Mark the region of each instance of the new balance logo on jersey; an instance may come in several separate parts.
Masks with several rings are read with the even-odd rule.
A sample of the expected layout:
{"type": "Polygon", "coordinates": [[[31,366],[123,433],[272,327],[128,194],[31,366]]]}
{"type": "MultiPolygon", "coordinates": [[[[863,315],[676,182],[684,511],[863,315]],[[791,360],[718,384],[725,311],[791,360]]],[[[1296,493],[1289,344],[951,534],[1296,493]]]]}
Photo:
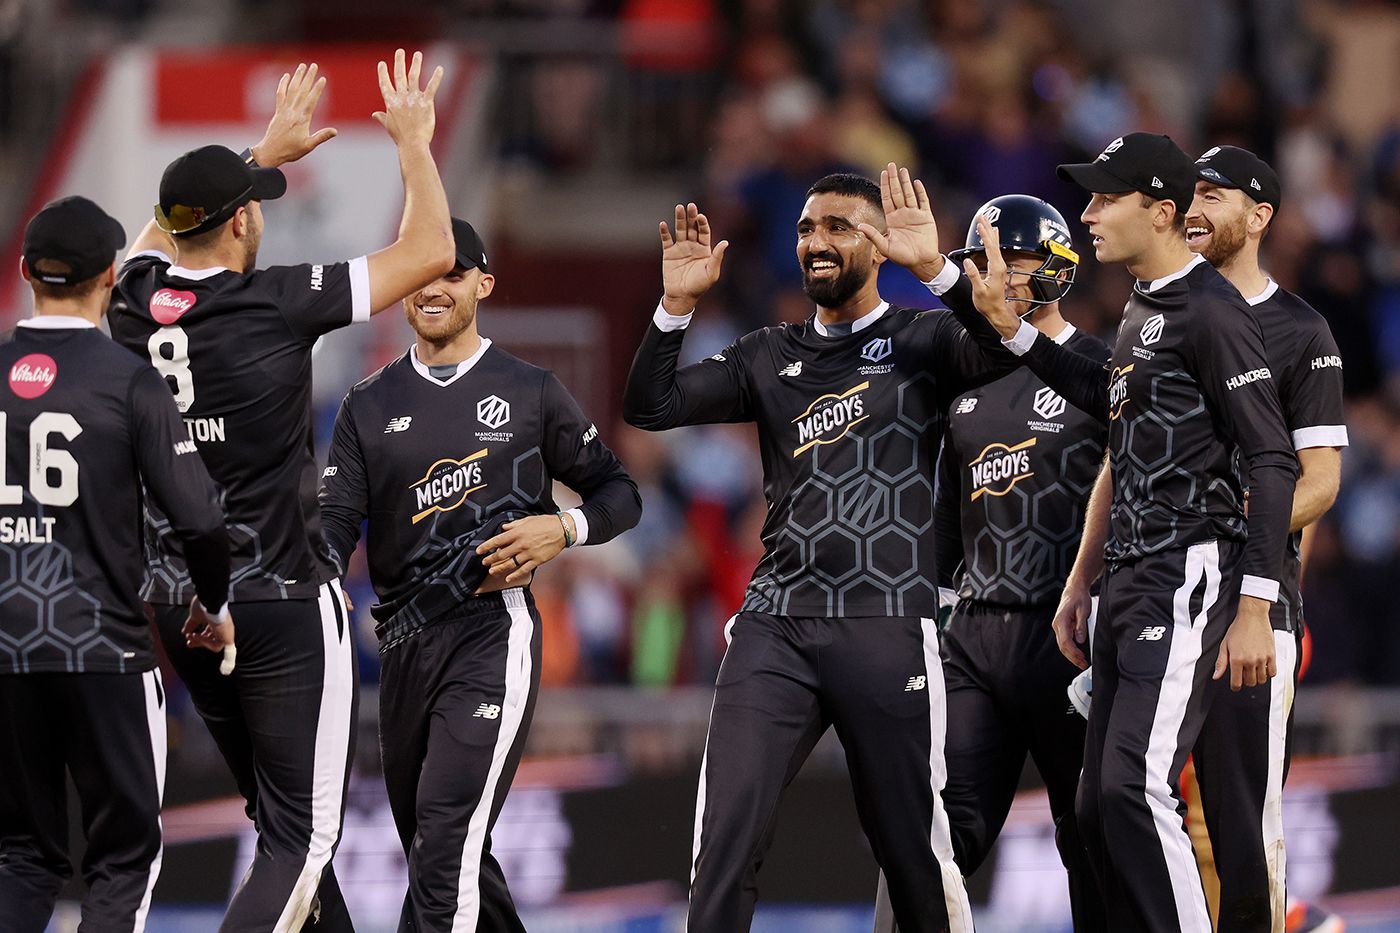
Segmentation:
{"type": "Polygon", "coordinates": [[[1164,327],[1164,315],[1159,313],[1147,319],[1140,332],[1140,340],[1143,345],[1149,346],[1159,341],[1163,333],[1164,327]]]}
{"type": "Polygon", "coordinates": [[[412,416],[404,416],[391,419],[386,426],[384,433],[386,434],[406,431],[410,428],[412,420],[412,416]]]}
{"type": "Polygon", "coordinates": [[[913,692],[925,690],[927,681],[926,676],[920,675],[909,678],[903,692],[913,692]]]}
{"type": "Polygon", "coordinates": [[[1328,355],[1315,358],[1311,361],[1311,369],[1315,370],[1329,367],[1342,368],[1343,365],[1341,357],[1336,355],[1328,355]]]}
{"type": "Polygon", "coordinates": [[[473,718],[482,718],[490,720],[498,719],[501,713],[501,708],[498,704],[481,703],[473,714],[473,718]]]}
{"type": "Polygon", "coordinates": [[[510,404],[495,394],[479,401],[477,405],[477,418],[480,423],[493,430],[499,428],[510,420],[510,404]]]}
{"type": "Polygon", "coordinates": [[[1066,401],[1052,389],[1044,386],[1035,393],[1033,404],[1033,410],[1043,418],[1048,419],[1056,418],[1063,414],[1067,406],[1066,401]]]}
{"type": "Polygon", "coordinates": [[[1159,641],[1163,639],[1166,633],[1166,626],[1148,626],[1143,629],[1137,639],[1139,641],[1159,641]]]}
{"type": "Polygon", "coordinates": [[[794,377],[799,376],[802,370],[802,361],[797,361],[786,366],[779,370],[778,376],[794,377]]]}
{"type": "Polygon", "coordinates": [[[1267,368],[1260,368],[1232,376],[1226,381],[1227,389],[1232,390],[1262,380],[1267,380],[1271,378],[1271,371],[1267,368]]]}
{"type": "Polygon", "coordinates": [[[889,356],[892,351],[892,338],[877,338],[872,340],[863,347],[860,357],[873,363],[877,363],[889,356]]]}
{"type": "Polygon", "coordinates": [[[1001,496],[1007,494],[1020,481],[1033,475],[1028,450],[1037,443],[1036,437],[1012,446],[999,443],[989,444],[969,466],[973,485],[970,500],[975,501],[984,495],[1001,496]]]}
{"type": "Polygon", "coordinates": [[[971,398],[965,398],[959,401],[954,410],[954,414],[968,414],[974,411],[978,403],[978,398],[973,397],[971,398]]]}
{"type": "Polygon", "coordinates": [[[833,443],[846,436],[850,429],[866,419],[861,393],[870,387],[868,380],[840,394],[827,394],[818,398],[801,414],[792,420],[798,427],[798,445],[793,452],[794,458],[814,447],[833,443]]]}

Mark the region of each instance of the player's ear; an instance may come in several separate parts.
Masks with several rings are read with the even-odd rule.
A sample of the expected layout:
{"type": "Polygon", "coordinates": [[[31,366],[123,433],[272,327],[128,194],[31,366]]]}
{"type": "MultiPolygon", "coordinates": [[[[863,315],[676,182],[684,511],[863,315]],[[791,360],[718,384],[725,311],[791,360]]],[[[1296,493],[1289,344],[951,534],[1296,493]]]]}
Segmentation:
{"type": "Polygon", "coordinates": [[[20,264],[20,272],[24,281],[29,282],[33,281],[29,268],[26,262],[21,257],[20,264]]]}
{"type": "Polygon", "coordinates": [[[1258,203],[1250,213],[1248,225],[1250,233],[1262,233],[1266,229],[1272,218],[1274,211],[1273,205],[1266,203],[1258,203]]]}
{"type": "Polygon", "coordinates": [[[229,222],[233,225],[231,228],[235,238],[241,238],[247,235],[249,228],[249,214],[246,205],[236,208],[229,222]]]}
{"type": "Polygon", "coordinates": [[[114,289],[117,277],[117,262],[114,260],[105,273],[104,278],[101,284],[104,289],[114,289]]]}
{"type": "Polygon", "coordinates": [[[479,279],[477,286],[477,292],[476,296],[478,300],[486,299],[492,292],[494,288],[494,276],[490,274],[482,274],[479,279]]]}

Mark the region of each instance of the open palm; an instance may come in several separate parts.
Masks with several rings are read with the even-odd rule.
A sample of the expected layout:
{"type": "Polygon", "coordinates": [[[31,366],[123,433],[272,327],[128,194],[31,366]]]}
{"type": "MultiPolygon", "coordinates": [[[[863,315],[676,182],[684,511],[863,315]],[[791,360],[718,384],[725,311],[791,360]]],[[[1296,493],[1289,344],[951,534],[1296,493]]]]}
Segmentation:
{"type": "Polygon", "coordinates": [[[898,168],[893,162],[881,173],[880,184],[886,227],[883,233],[866,223],[858,227],[887,258],[904,267],[913,268],[939,262],[940,257],[937,226],[925,187],[919,179],[912,179],[907,168],[898,168]]]}
{"type": "Polygon", "coordinates": [[[669,302],[689,309],[718,279],[724,254],[728,246],[728,241],[722,241],[712,247],[712,236],[708,220],[693,203],[675,207],[675,235],[664,221],[659,226],[662,249],[662,268],[664,295],[669,302]]]}

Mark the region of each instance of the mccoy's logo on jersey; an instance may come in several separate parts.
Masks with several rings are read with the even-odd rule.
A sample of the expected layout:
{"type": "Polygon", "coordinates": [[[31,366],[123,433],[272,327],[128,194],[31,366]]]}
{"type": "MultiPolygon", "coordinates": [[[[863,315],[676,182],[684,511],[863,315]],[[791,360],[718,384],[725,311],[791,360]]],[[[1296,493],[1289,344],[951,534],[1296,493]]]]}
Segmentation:
{"type": "Polygon", "coordinates": [[[149,308],[152,318],[158,323],[165,325],[173,324],[195,306],[198,297],[192,292],[165,288],[156,291],[150,298],[149,308]]]}
{"type": "Polygon", "coordinates": [[[479,401],[477,405],[477,420],[487,427],[493,429],[499,428],[510,420],[510,406],[508,402],[494,394],[479,401]]]}
{"type": "Polygon", "coordinates": [[[1111,420],[1117,420],[1128,400],[1127,375],[1134,370],[1135,364],[1131,364],[1121,369],[1114,367],[1110,379],[1109,408],[1111,420]]]}
{"type": "Polygon", "coordinates": [[[1159,313],[1147,319],[1140,332],[1140,340],[1144,346],[1149,346],[1159,341],[1163,333],[1164,327],[1164,315],[1159,313]]]}
{"type": "Polygon", "coordinates": [[[861,392],[870,387],[868,380],[840,394],[827,394],[820,397],[792,422],[798,426],[798,447],[792,452],[795,458],[813,447],[833,443],[844,437],[853,426],[866,419],[861,392]]]}
{"type": "Polygon", "coordinates": [[[489,454],[485,448],[460,460],[447,458],[436,461],[427,471],[424,477],[411,486],[415,499],[415,512],[411,523],[416,524],[433,513],[450,511],[461,505],[471,493],[485,487],[481,461],[489,454]]]}
{"type": "Polygon", "coordinates": [[[13,364],[9,374],[9,386],[16,396],[25,399],[33,399],[42,395],[51,388],[56,378],[57,369],[55,361],[50,356],[40,353],[25,355],[13,364]]]}
{"type": "Polygon", "coordinates": [[[971,471],[973,489],[970,498],[974,502],[983,495],[1001,496],[1007,494],[1021,480],[1034,475],[1030,465],[1029,449],[1037,443],[1036,437],[1012,446],[997,442],[989,445],[968,465],[971,471]]]}

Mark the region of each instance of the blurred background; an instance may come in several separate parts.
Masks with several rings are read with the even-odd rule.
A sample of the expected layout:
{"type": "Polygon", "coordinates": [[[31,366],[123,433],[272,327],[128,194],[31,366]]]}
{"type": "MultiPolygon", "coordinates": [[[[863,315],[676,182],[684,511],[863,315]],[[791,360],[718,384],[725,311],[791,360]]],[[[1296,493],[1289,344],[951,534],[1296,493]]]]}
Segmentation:
{"type": "MultiPolygon", "coordinates": [[[[1295,759],[1286,802],[1291,892],[1339,911],[1354,931],[1400,930],[1400,382],[1400,4],[1383,0],[1180,0],[1152,5],[1092,0],[0,0],[0,232],[9,244],[0,282],[6,326],[30,311],[16,262],[23,223],[47,199],[76,192],[96,198],[134,234],[150,216],[162,167],[179,152],[212,141],[240,150],[262,136],[279,74],[313,59],[330,79],[320,117],[341,136],[288,171],[289,196],[269,205],[261,264],[346,259],[388,244],[397,228],[402,195],[392,144],[368,115],[378,106],[373,66],[402,43],[449,69],[439,100],[436,151],[454,210],[482,230],[498,286],[481,311],[481,331],[519,355],[557,370],[643,488],[643,523],[616,543],[565,553],[533,586],[545,621],[543,689],[527,755],[494,842],[532,931],[679,931],[689,867],[694,789],[723,632],[758,554],[763,504],[754,434],[746,425],[643,434],[621,424],[617,408],[627,365],[660,293],[656,225],[678,200],[695,200],[732,245],[723,279],[690,328],[685,356],[700,360],[750,328],[811,313],[799,286],[793,228],[810,182],[835,169],[875,175],[888,160],[914,166],[931,191],[945,250],[960,246],[976,206],[999,193],[1026,192],[1056,203],[1077,231],[1083,195],[1055,180],[1055,164],[1090,157],[1131,129],[1168,133],[1191,154],[1225,142],[1254,149],[1281,171],[1285,200],[1266,243],[1266,270],[1327,317],[1345,358],[1349,435],[1341,496],[1320,530],[1304,589],[1314,654],[1296,709],[1295,759]]],[[[839,745],[826,740],[790,789],[762,882],[758,931],[868,931],[876,869],[856,822],[839,745]]],[[[166,855],[151,930],[212,930],[254,842],[220,759],[173,677],[166,855]]],[[[348,583],[358,608],[363,690],[359,759],[337,870],[361,930],[393,929],[406,872],[378,776],[375,712],[377,661],[362,559],[348,583]]],[[[972,881],[980,930],[1068,930],[1067,898],[1043,795],[1031,773],[995,854],[972,881]]],[[[315,374],[321,451],[346,388],[407,349],[411,334],[395,309],[320,346],[315,374]]],[[[1098,269],[1089,255],[1063,311],[1078,326],[1111,334],[1129,286],[1124,271],[1098,269]]],[[[936,304],[907,273],[886,266],[881,291],[896,304],[936,304]]],[[[66,907],[54,929],[70,929],[77,916],[66,907]]]]}

